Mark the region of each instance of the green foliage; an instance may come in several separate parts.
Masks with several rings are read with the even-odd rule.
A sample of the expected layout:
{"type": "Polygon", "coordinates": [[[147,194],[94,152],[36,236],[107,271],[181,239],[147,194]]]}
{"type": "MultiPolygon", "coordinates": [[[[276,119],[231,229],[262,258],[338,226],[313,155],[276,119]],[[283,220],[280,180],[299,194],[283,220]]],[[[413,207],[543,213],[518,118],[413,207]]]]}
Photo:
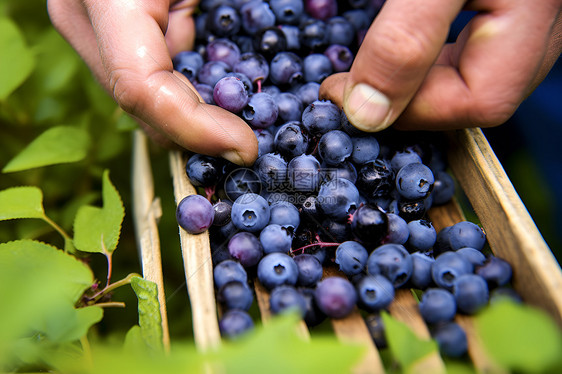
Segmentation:
{"type": "Polygon", "coordinates": [[[28,187],[15,187],[0,191],[0,220],[6,220],[26,218],[44,218],[43,202],[42,204],[43,197],[42,192],[39,188],[30,186],[28,187]]]}
{"type": "Polygon", "coordinates": [[[2,52],[0,55],[0,86],[0,102],[6,99],[29,75],[33,69],[35,61],[32,51],[27,47],[23,36],[16,24],[12,20],[2,17],[0,20],[0,49],[2,52]]]}
{"type": "Polygon", "coordinates": [[[396,320],[384,311],[381,315],[383,320],[387,342],[392,356],[400,366],[405,373],[409,372],[419,363],[429,355],[438,352],[438,347],[435,341],[431,340],[423,340],[417,337],[409,327],[403,323],[396,320]]]}
{"type": "Polygon", "coordinates": [[[485,347],[491,356],[502,366],[512,371],[531,373],[539,373],[558,368],[553,372],[560,372],[562,368],[562,335],[559,328],[550,317],[540,310],[524,305],[520,305],[506,300],[493,305],[476,317],[476,323],[477,329],[483,340],[485,347]]]}
{"type": "Polygon", "coordinates": [[[57,126],[47,130],[34,140],[6,165],[2,171],[5,173],[18,171],[50,165],[80,161],[86,156],[89,145],[89,134],[84,130],[79,128],[67,126],[57,126]]]}
{"type": "Polygon", "coordinates": [[[160,305],[158,301],[158,292],[156,284],[140,277],[133,277],[131,281],[131,285],[138,299],[138,307],[140,331],[140,336],[147,347],[152,350],[163,351],[163,344],[162,317],[160,311],[160,305]]]}
{"type": "Polygon", "coordinates": [[[77,249],[87,252],[110,253],[116,249],[119,238],[122,222],[125,214],[123,204],[119,194],[109,179],[109,172],[106,170],[103,175],[103,183],[102,188],[103,204],[102,208],[91,206],[84,206],[79,209],[74,225],[74,243],[77,249]]]}
{"type": "Polygon", "coordinates": [[[19,240],[0,244],[0,294],[2,298],[0,305],[0,366],[8,364],[7,360],[14,356],[10,353],[13,347],[21,347],[23,340],[33,345],[37,340],[28,339],[39,334],[55,341],[66,341],[80,335],[99,319],[99,311],[80,312],[73,306],[93,283],[93,275],[89,267],[74,257],[44,243],[30,240],[19,240]]]}

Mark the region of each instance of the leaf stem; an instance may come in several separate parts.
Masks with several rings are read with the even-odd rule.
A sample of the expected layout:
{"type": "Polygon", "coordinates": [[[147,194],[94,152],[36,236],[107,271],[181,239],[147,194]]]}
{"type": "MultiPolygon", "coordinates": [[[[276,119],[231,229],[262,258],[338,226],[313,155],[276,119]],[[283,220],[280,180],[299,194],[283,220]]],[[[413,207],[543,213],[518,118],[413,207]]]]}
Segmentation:
{"type": "Polygon", "coordinates": [[[85,335],[80,338],[80,343],[82,347],[84,354],[84,356],[88,366],[93,369],[93,359],[92,354],[91,347],[88,340],[87,335],[85,335]]]}
{"type": "Polygon", "coordinates": [[[50,219],[47,215],[43,214],[43,220],[47,223],[56,231],[66,240],[68,240],[72,241],[72,239],[57,223],[50,219]]]}
{"type": "Polygon", "coordinates": [[[89,301],[93,301],[94,303],[108,293],[122,286],[130,283],[133,277],[141,277],[139,274],[135,273],[131,273],[124,278],[112,284],[108,285],[97,293],[93,295],[93,296],[89,298],[89,301]]]}
{"type": "Polygon", "coordinates": [[[96,303],[95,306],[102,307],[102,308],[113,307],[125,308],[126,306],[127,305],[123,302],[106,302],[102,303],[96,303]]]}

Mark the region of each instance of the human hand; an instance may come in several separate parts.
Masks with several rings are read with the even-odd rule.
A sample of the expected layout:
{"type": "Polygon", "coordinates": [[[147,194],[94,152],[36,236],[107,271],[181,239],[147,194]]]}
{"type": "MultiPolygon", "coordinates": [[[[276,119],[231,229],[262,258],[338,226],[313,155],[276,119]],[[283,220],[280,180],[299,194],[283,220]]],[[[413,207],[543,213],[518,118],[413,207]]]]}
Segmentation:
{"type": "Polygon", "coordinates": [[[205,104],[188,79],[173,69],[171,57],[181,50],[191,49],[194,41],[194,24],[191,16],[198,0],[48,0],[48,10],[53,24],[86,62],[96,77],[124,110],[137,119],[151,137],[160,143],[175,144],[197,153],[223,157],[237,164],[251,164],[257,156],[257,140],[249,126],[237,116],[219,107],[205,104]]]}
{"type": "Polygon", "coordinates": [[[522,0],[499,1],[487,0],[462,1],[438,0],[421,1],[415,0],[387,0],[368,31],[349,73],[339,73],[328,78],[321,84],[320,97],[336,102],[344,110],[352,124],[365,131],[379,131],[395,123],[396,128],[408,130],[438,130],[469,127],[488,127],[501,124],[509,118],[521,103],[545,77],[560,55],[562,48],[561,0],[545,0],[537,2],[522,0]],[[444,44],[450,25],[462,8],[479,12],[462,31],[454,44],[444,44]]]}

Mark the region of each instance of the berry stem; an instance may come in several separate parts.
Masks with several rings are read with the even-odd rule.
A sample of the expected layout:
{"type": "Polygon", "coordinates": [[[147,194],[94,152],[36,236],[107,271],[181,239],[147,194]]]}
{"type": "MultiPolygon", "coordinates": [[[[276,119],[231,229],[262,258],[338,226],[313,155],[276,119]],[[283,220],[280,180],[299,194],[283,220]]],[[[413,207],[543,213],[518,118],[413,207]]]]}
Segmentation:
{"type": "Polygon", "coordinates": [[[215,194],[216,188],[215,186],[208,186],[210,187],[205,187],[204,190],[207,198],[209,202],[212,202],[212,196],[215,194]]]}
{"type": "Polygon", "coordinates": [[[257,83],[257,92],[260,93],[262,92],[262,79],[258,79],[256,83],[257,83]]]}
{"type": "Polygon", "coordinates": [[[324,247],[338,246],[342,243],[323,242],[319,241],[321,242],[312,243],[301,247],[296,249],[291,250],[291,254],[292,252],[293,254],[298,251],[302,251],[303,254],[304,252],[304,250],[311,247],[317,246],[324,247]]]}

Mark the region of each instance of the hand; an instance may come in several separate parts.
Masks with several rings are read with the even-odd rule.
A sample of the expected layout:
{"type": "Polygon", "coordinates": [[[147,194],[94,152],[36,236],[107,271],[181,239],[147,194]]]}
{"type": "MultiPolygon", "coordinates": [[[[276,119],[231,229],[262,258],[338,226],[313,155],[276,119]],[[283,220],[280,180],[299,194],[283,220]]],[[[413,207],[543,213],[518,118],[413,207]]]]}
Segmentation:
{"type": "Polygon", "coordinates": [[[525,0],[476,0],[467,2],[456,0],[387,0],[385,4],[368,31],[349,73],[340,73],[327,78],[321,86],[320,96],[335,102],[344,109],[351,123],[365,131],[379,131],[395,123],[395,128],[413,130],[437,130],[470,127],[487,127],[502,124],[512,115],[519,105],[545,77],[561,53],[562,47],[562,21],[560,0],[529,1],[525,0]],[[462,8],[479,12],[462,31],[454,44],[444,44],[450,25],[462,8]]]}
{"type": "Polygon", "coordinates": [[[220,156],[240,165],[251,164],[257,156],[257,140],[249,126],[237,116],[216,106],[205,104],[190,82],[181,73],[174,71],[171,59],[177,52],[192,48],[194,40],[194,24],[191,16],[197,0],[48,0],[48,10],[53,24],[84,59],[97,78],[125,111],[137,118],[148,134],[160,142],[174,143],[194,152],[215,156],[220,156]]]}

